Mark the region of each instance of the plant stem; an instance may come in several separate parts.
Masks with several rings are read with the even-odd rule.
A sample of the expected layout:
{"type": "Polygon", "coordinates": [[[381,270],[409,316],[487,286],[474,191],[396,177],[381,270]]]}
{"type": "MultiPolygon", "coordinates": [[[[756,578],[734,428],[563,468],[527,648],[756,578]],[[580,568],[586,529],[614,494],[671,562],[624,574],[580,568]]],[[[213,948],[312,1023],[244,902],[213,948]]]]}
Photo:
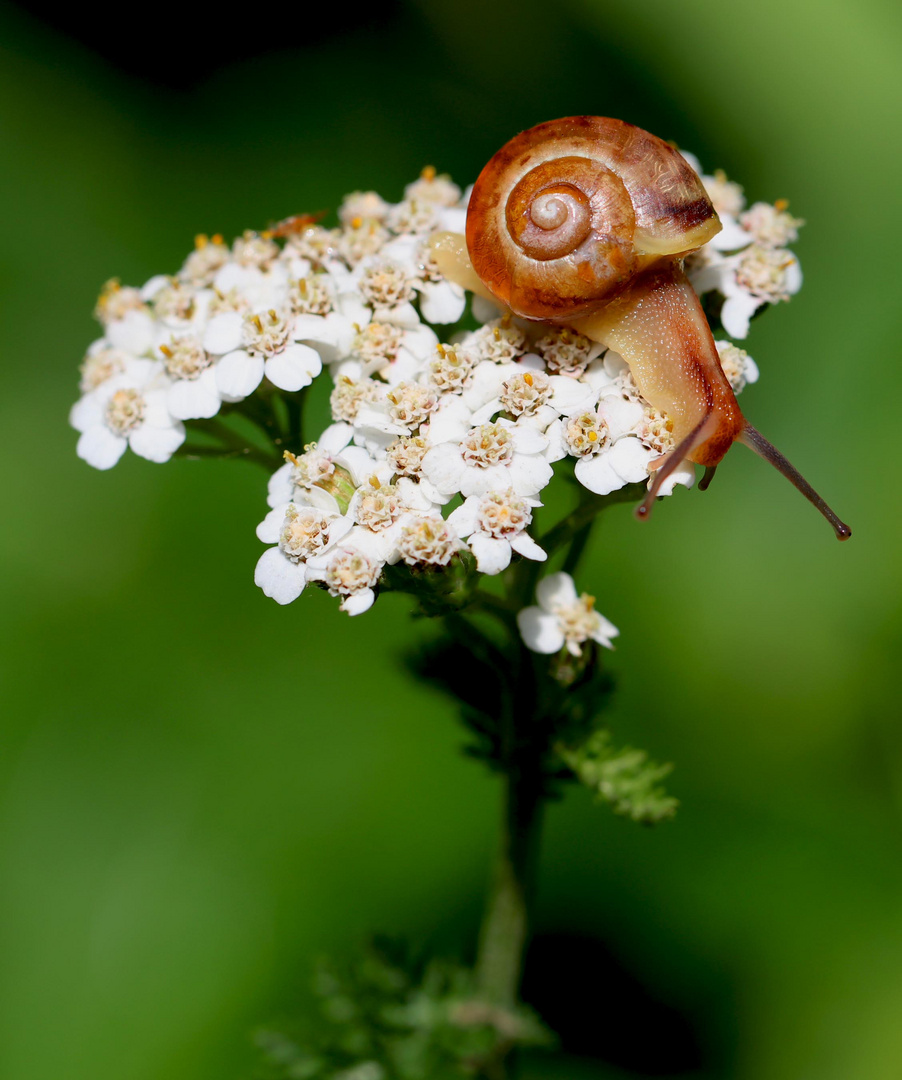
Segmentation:
{"type": "Polygon", "coordinates": [[[530,776],[517,769],[505,775],[505,790],[500,843],[481,931],[476,969],[477,982],[481,993],[488,1002],[511,1009],[517,1003],[529,926],[529,906],[533,888],[542,818],[543,800],[539,771],[535,768],[535,775],[530,776]]]}

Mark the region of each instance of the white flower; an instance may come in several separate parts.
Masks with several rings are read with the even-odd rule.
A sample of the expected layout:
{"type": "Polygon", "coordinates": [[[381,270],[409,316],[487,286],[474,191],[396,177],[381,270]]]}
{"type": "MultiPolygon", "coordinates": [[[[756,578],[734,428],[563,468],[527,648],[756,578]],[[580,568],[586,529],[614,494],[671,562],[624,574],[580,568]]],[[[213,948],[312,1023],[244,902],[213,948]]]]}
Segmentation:
{"type": "Polygon", "coordinates": [[[759,376],[759,371],[756,364],[746,351],[725,340],[715,342],[722,368],[734,392],[738,394],[744,389],[747,384],[756,382],[759,376]]]}
{"type": "Polygon", "coordinates": [[[256,566],[254,580],[264,593],[281,605],[288,604],[297,598],[304,589],[307,579],[307,560],[326,551],[341,539],[351,528],[353,523],[349,519],[315,508],[290,503],[270,511],[257,529],[258,538],[267,543],[277,543],[261,556],[256,566]]]}
{"type": "Polygon", "coordinates": [[[77,454],[90,465],[103,470],[111,468],[118,462],[128,446],[139,456],[158,463],[166,462],[185,439],[184,425],[172,416],[167,407],[168,384],[164,376],[158,375],[139,385],[127,373],[109,379],[77,402],[70,414],[70,422],[81,434],[77,446],[77,454]]]}
{"type": "Polygon", "coordinates": [[[532,520],[532,508],[541,505],[538,500],[519,497],[510,490],[491,492],[482,497],[470,496],[447,519],[460,537],[469,537],[469,546],[477,560],[478,571],[491,575],[502,572],[510,563],[513,551],[534,561],[545,561],[548,555],[525,531],[532,520]]]}
{"type": "Polygon", "coordinates": [[[437,513],[431,515],[412,517],[402,530],[398,545],[401,560],[410,565],[423,565],[444,566],[448,564],[455,553],[463,546],[459,537],[450,520],[445,520],[437,513]]]}
{"type": "Polygon", "coordinates": [[[613,648],[612,640],[620,631],[594,609],[595,598],[586,594],[578,595],[572,577],[568,574],[560,572],[548,576],[538,583],[536,592],[538,606],[527,607],[518,613],[517,622],[524,642],[531,651],[548,654],[556,653],[565,647],[573,656],[580,656],[585,641],[592,640],[607,648],[613,648]]]}
{"type": "Polygon", "coordinates": [[[311,559],[308,565],[308,575],[310,579],[324,581],[331,595],[343,597],[340,608],[350,615],[357,615],[369,610],[375,599],[374,589],[382,570],[382,562],[366,549],[366,542],[359,539],[359,533],[367,531],[356,527],[341,545],[326,555],[311,559]]]}
{"type": "Polygon", "coordinates": [[[545,487],[553,475],[551,466],[542,454],[549,443],[544,435],[529,427],[519,427],[507,420],[474,427],[459,443],[443,442],[431,448],[424,457],[422,468],[424,476],[442,494],[480,495],[511,488],[520,496],[533,496],[545,487]]]}
{"type": "Polygon", "coordinates": [[[420,294],[420,308],[423,319],[432,324],[448,324],[457,322],[465,310],[466,294],[462,287],[445,279],[438,270],[431,248],[420,237],[409,235],[395,238],[384,249],[384,255],[405,268],[411,279],[413,286],[420,294]]]}
{"type": "Polygon", "coordinates": [[[293,340],[294,319],[272,308],[267,311],[243,316],[240,325],[228,315],[219,316],[217,348],[230,344],[234,348],[222,356],[216,366],[216,381],[221,394],[231,400],[241,400],[253,392],[265,376],[277,387],[290,392],[299,390],[309,385],[322,368],[321,358],[314,349],[293,340]],[[228,341],[229,330],[234,336],[228,341]],[[244,348],[234,347],[243,342],[244,348]]]}
{"type": "Polygon", "coordinates": [[[164,359],[165,370],[172,380],[167,399],[167,406],[171,414],[178,419],[211,418],[218,413],[222,399],[217,384],[215,371],[213,367],[214,358],[205,349],[196,335],[189,334],[178,337],[172,336],[168,343],[157,346],[164,359]]]}
{"type": "Polygon", "coordinates": [[[801,268],[796,257],[789,249],[768,247],[759,243],[753,243],[739,253],[690,269],[690,279],[698,294],[717,289],[725,298],[721,313],[721,321],[726,331],[731,337],[742,339],[747,336],[752,315],[765,304],[786,301],[801,288],[802,280],[801,268]]]}

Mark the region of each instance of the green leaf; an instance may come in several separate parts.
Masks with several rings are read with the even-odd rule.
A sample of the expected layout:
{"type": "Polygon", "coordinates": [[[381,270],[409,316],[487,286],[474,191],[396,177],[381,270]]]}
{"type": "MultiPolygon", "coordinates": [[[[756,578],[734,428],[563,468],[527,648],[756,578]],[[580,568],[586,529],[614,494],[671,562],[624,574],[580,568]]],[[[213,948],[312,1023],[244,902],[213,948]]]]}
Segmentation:
{"type": "Polygon", "coordinates": [[[383,941],[343,968],[322,964],[315,979],[316,1006],[302,1020],[258,1033],[257,1042],[264,1058],[258,1076],[267,1080],[450,1080],[477,1074],[487,1062],[497,1060],[515,1045],[553,1045],[553,1037],[527,1008],[503,1009],[479,999],[470,970],[446,961],[413,962],[398,945],[383,941]]]}
{"type": "Polygon", "coordinates": [[[599,727],[579,746],[572,748],[560,744],[556,746],[557,753],[578,779],[595,793],[599,800],[609,803],[615,812],[645,824],[655,824],[673,817],[679,802],[667,794],[659,784],[672,770],[672,764],[659,764],[649,759],[646,752],[628,747],[618,748],[612,746],[610,731],[599,727]]]}

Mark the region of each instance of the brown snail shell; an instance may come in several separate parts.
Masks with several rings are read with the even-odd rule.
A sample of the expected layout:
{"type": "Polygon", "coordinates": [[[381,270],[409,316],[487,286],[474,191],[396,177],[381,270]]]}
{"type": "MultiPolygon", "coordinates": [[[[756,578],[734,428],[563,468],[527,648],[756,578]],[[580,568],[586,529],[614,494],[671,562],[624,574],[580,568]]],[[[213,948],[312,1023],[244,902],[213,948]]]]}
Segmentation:
{"type": "Polygon", "coordinates": [[[582,115],[543,123],[514,137],[486,165],[473,188],[467,216],[467,246],[474,269],[493,295],[519,316],[536,319],[561,320],[588,313],[623,289],[639,271],[661,258],[676,258],[702,245],[720,230],[720,223],[700,180],[684,158],[666,142],[635,126],[615,119],[582,115]]]}

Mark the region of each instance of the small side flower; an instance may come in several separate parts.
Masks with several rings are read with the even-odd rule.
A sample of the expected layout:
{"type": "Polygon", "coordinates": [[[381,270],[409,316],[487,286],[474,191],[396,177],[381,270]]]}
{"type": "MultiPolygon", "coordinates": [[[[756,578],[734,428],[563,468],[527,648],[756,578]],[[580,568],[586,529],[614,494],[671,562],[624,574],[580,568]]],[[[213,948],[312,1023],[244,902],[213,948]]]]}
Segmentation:
{"type": "Polygon", "coordinates": [[[582,645],[591,640],[607,648],[613,648],[612,640],[620,631],[594,608],[595,598],[584,593],[578,596],[572,577],[568,573],[560,572],[548,576],[538,583],[536,592],[538,606],[527,607],[518,613],[517,622],[524,642],[531,651],[547,654],[558,653],[563,647],[574,656],[582,655],[582,645]]]}

